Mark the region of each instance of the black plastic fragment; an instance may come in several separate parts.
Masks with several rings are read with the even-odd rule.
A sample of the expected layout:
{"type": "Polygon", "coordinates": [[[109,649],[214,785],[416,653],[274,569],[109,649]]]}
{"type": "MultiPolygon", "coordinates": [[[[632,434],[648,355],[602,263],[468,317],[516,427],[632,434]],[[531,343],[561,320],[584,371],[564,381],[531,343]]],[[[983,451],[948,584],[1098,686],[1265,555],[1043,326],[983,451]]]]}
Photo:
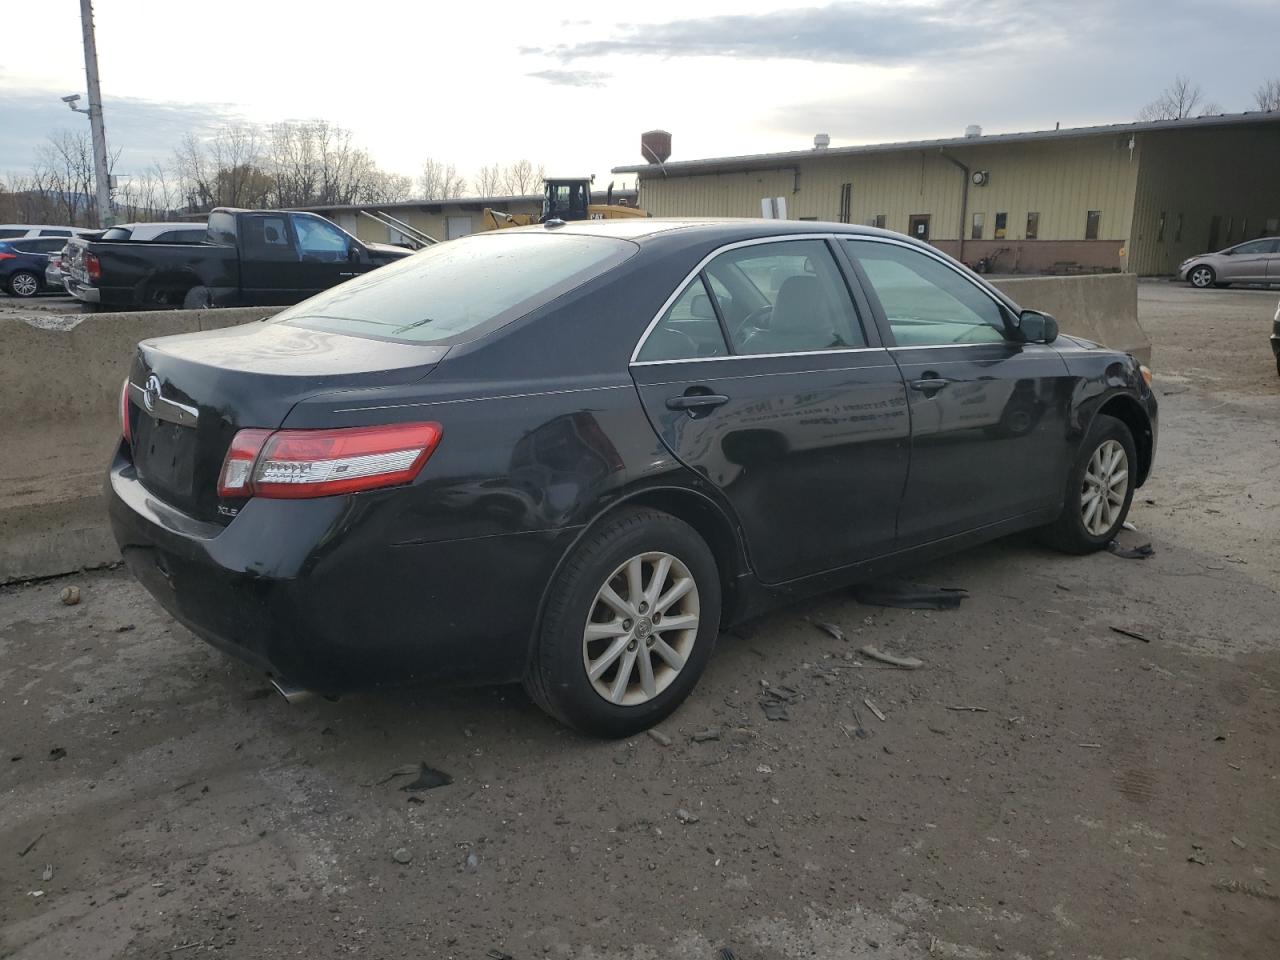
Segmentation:
{"type": "Polygon", "coordinates": [[[856,600],[863,604],[906,609],[939,610],[955,609],[969,596],[968,591],[962,588],[937,587],[900,580],[888,579],[856,585],[852,591],[856,600]]]}

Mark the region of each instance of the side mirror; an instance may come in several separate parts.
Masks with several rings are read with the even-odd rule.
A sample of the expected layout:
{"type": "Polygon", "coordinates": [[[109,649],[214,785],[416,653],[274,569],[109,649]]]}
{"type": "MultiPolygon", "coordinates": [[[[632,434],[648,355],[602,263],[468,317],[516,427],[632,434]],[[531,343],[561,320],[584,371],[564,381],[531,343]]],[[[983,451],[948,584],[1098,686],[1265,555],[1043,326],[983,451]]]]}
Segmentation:
{"type": "Polygon", "coordinates": [[[692,300],[691,306],[692,316],[697,319],[707,320],[716,318],[709,299],[706,294],[695,294],[692,300]]]}
{"type": "Polygon", "coordinates": [[[1051,315],[1035,310],[1028,309],[1021,312],[1017,318],[1016,327],[1020,333],[1023,342],[1050,344],[1057,338],[1059,331],[1057,322],[1051,315]]]}
{"type": "Polygon", "coordinates": [[[347,259],[353,262],[366,262],[368,258],[367,252],[363,246],[357,242],[351,241],[349,245],[347,259]]]}

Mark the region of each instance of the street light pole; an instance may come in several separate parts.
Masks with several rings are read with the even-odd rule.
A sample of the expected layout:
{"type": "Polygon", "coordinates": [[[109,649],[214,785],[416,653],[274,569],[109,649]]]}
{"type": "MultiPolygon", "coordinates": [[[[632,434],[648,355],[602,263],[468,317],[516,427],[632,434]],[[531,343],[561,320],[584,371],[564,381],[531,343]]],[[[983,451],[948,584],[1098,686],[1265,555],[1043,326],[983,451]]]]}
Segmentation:
{"type": "Polygon", "coordinates": [[[88,102],[88,113],[90,122],[95,171],[97,208],[100,227],[111,226],[113,219],[111,204],[107,153],[99,79],[92,5],[92,0],[80,0],[88,102]]]}

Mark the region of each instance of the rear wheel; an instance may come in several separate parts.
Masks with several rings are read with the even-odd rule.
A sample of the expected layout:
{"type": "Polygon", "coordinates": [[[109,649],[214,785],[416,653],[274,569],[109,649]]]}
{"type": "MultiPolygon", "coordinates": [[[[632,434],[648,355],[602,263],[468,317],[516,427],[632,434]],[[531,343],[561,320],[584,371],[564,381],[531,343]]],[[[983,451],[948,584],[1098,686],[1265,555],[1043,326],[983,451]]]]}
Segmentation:
{"type": "Polygon", "coordinates": [[[669,514],[637,508],[606,519],[577,546],[554,583],[524,685],[534,700],[553,717],[585,734],[625,738],[667,718],[693,689],[711,654],[719,629],[721,593],[719,575],[712,551],[691,527],[669,514]]]}
{"type": "Polygon", "coordinates": [[[1194,287],[1202,289],[1210,287],[1215,283],[1216,277],[1215,271],[1210,267],[1206,265],[1201,265],[1193,268],[1187,275],[1188,282],[1194,287]]]}
{"type": "Polygon", "coordinates": [[[10,277],[8,285],[10,293],[16,297],[25,298],[33,297],[39,292],[41,284],[39,279],[34,273],[27,271],[17,271],[10,277]]]}
{"type": "Polygon", "coordinates": [[[1113,539],[1121,528],[1132,501],[1137,460],[1135,444],[1128,427],[1118,419],[1100,413],[1094,421],[1069,476],[1063,511],[1055,522],[1041,531],[1043,539],[1050,545],[1067,553],[1084,554],[1100,549],[1113,539]]]}
{"type": "Polygon", "coordinates": [[[182,302],[183,309],[208,309],[213,307],[212,295],[210,289],[201,285],[196,285],[186,292],[182,302]]]}

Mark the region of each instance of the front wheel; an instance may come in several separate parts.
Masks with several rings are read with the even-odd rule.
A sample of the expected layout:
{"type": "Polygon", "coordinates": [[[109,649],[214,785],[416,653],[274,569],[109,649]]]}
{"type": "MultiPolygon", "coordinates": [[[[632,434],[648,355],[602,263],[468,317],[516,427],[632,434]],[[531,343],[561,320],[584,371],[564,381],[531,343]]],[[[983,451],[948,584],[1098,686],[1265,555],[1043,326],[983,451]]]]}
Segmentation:
{"type": "Polygon", "coordinates": [[[1214,270],[1210,266],[1202,265],[1194,268],[1188,273],[1187,278],[1188,282],[1194,287],[1201,289],[1207,288],[1213,285],[1216,280],[1216,275],[1214,270]]]}
{"type": "Polygon", "coordinates": [[[579,543],[554,582],[524,685],[531,696],[550,715],[585,734],[613,738],[631,736],[665,719],[689,695],[710,657],[719,629],[721,592],[719,574],[713,554],[697,532],[677,518],[655,510],[630,509],[605,520],[579,543]]]}
{"type": "Polygon", "coordinates": [[[1101,549],[1117,535],[1129,510],[1134,492],[1137,460],[1135,443],[1128,427],[1118,419],[1100,413],[1095,419],[1069,475],[1063,511],[1055,522],[1042,530],[1042,537],[1050,545],[1066,553],[1085,554],[1101,549]]]}
{"type": "Polygon", "coordinates": [[[39,279],[35,274],[28,271],[18,271],[11,276],[8,284],[9,290],[14,297],[25,298],[33,297],[39,292],[41,284],[39,279]]]}

